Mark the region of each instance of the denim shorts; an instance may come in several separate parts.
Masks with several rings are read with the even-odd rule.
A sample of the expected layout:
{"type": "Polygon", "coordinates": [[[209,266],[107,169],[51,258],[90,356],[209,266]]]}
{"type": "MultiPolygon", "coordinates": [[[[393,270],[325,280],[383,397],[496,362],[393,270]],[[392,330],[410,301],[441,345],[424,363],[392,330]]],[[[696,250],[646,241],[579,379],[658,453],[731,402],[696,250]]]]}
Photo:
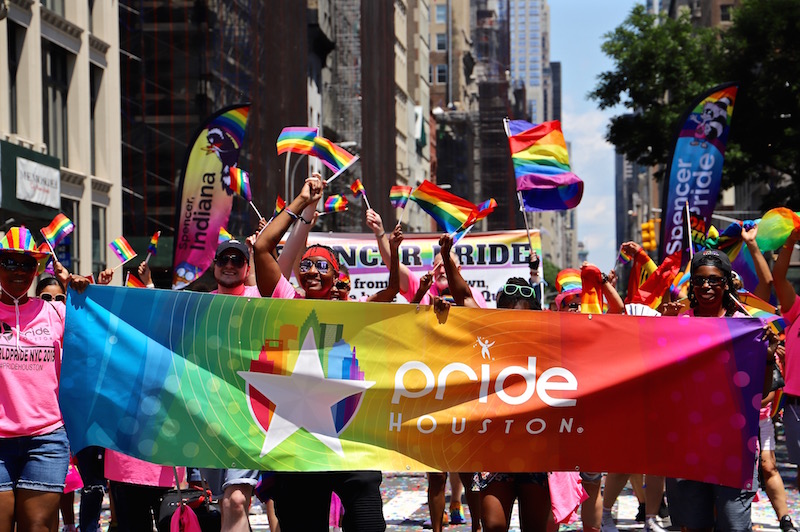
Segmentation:
{"type": "Polygon", "coordinates": [[[10,438],[0,438],[0,492],[22,489],[44,492],[63,492],[69,461],[69,442],[63,426],[50,433],[36,436],[26,436],[10,438]]]}

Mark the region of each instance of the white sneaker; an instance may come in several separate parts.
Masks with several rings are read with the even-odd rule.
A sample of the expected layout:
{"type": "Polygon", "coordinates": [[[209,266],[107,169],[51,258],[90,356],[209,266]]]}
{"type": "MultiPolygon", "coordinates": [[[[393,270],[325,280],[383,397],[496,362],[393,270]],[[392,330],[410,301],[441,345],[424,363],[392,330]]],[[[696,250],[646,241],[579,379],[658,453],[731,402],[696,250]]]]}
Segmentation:
{"type": "Polygon", "coordinates": [[[617,528],[613,518],[612,514],[604,512],[600,528],[601,532],[619,532],[618,528],[617,528]]]}
{"type": "Polygon", "coordinates": [[[661,526],[655,517],[647,517],[645,521],[644,531],[649,532],[667,532],[667,530],[661,526]]]}

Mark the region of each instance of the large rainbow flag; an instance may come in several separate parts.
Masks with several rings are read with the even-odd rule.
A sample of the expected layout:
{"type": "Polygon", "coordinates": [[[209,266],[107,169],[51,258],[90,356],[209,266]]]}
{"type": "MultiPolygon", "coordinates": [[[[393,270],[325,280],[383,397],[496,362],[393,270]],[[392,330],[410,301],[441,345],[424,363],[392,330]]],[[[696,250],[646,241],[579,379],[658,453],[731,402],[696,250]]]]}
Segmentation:
{"type": "Polygon", "coordinates": [[[309,127],[285,127],[280,133],[276,143],[278,155],[287,152],[310,155],[314,148],[314,140],[318,133],[318,129],[309,127]]]}
{"type": "Polygon", "coordinates": [[[516,180],[516,190],[521,193],[522,204],[526,211],[566,210],[576,207],[580,202],[583,192],[583,181],[570,170],[568,152],[559,121],[549,121],[523,132],[509,136],[509,141],[516,180]]]}
{"type": "Polygon", "coordinates": [[[69,292],[59,398],[66,428],[74,451],[94,444],[160,464],[290,471],[350,470],[354,467],[394,471],[456,470],[521,471],[629,470],[743,487],[752,481],[759,413],[766,352],[760,321],[753,319],[649,317],[483,309],[451,308],[442,324],[430,306],[257,298],[91,285],[82,293],[69,292]]]}

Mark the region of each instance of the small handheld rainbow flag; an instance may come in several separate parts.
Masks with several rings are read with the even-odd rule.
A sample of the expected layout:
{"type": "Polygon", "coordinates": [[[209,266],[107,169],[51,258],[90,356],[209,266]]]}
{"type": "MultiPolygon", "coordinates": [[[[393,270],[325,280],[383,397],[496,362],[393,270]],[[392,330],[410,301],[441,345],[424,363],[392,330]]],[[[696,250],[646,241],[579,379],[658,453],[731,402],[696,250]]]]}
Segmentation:
{"type": "Polygon", "coordinates": [[[249,173],[237,167],[231,167],[229,171],[230,182],[227,188],[233,193],[237,194],[243,197],[248,201],[252,201],[252,192],[249,181],[249,173]]]}
{"type": "Polygon", "coordinates": [[[286,203],[284,199],[279,195],[278,195],[276,200],[274,212],[273,213],[272,218],[274,218],[286,207],[286,203]]]}
{"type": "Polygon", "coordinates": [[[478,207],[470,213],[467,219],[464,223],[464,227],[469,227],[486,217],[497,207],[497,202],[493,197],[476,206],[478,207]]]}
{"type": "Polygon", "coordinates": [[[137,254],[123,236],[121,236],[108,244],[110,248],[123,264],[134,258],[137,254]]]}
{"type": "Polygon", "coordinates": [[[347,210],[348,200],[344,196],[340,195],[333,195],[326,199],[324,203],[323,212],[327,213],[336,212],[341,212],[347,210]]]}
{"type": "Polygon", "coordinates": [[[39,230],[49,244],[53,248],[74,230],[74,225],[72,221],[62,213],[58,213],[55,217],[46,227],[39,230]]]}
{"type": "Polygon", "coordinates": [[[306,155],[311,154],[314,148],[314,140],[318,133],[317,128],[305,127],[285,127],[280,133],[276,143],[278,155],[287,152],[302,154],[306,155]]]}
{"type": "Polygon", "coordinates": [[[350,188],[355,198],[361,195],[364,199],[364,201],[368,209],[371,209],[371,207],[367,197],[365,189],[363,185],[359,179],[357,179],[351,184],[350,188]]]}
{"type": "Polygon", "coordinates": [[[412,191],[412,187],[397,185],[399,186],[392,186],[390,190],[389,199],[394,208],[398,208],[403,209],[406,205],[412,191]]]}
{"type": "Polygon", "coordinates": [[[220,227],[218,238],[218,245],[224,242],[231,240],[233,237],[224,227],[220,227]]]}
{"type": "Polygon", "coordinates": [[[359,160],[359,156],[352,154],[325,138],[317,136],[314,140],[314,146],[312,154],[321,160],[335,174],[325,182],[330,182],[359,160]]]}
{"type": "Polygon", "coordinates": [[[444,190],[429,181],[425,180],[417,189],[412,192],[409,198],[416,203],[424,210],[447,232],[452,234],[462,228],[468,217],[478,206],[444,190]]]}
{"type": "Polygon", "coordinates": [[[157,255],[157,248],[158,242],[161,232],[162,231],[157,231],[152,237],[150,242],[148,246],[148,250],[147,251],[149,255],[157,255]]]}
{"type": "Polygon", "coordinates": [[[136,276],[132,275],[128,271],[126,278],[125,286],[135,288],[146,288],[146,285],[136,276]]]}

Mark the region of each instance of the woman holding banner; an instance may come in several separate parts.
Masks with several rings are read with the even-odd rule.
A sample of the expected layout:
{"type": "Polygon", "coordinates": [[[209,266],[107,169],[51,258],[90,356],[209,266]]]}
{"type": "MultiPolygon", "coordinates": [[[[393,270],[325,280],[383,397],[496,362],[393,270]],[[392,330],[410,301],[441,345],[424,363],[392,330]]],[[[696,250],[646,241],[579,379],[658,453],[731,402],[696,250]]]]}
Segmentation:
{"type": "MultiPolygon", "coordinates": [[[[69,446],[58,403],[59,373],[63,340],[65,308],[64,303],[28,297],[28,291],[37,273],[42,272],[51,254],[39,252],[30,232],[24,227],[14,227],[9,230],[0,242],[0,318],[3,328],[0,349],[5,355],[0,363],[0,530],[15,530],[26,531],[55,531],[58,523],[58,510],[69,461],[69,446]]],[[[89,282],[84,278],[72,275],[69,280],[76,289],[83,290],[89,282]]]]}
{"type": "MultiPolygon", "coordinates": [[[[383,478],[380,471],[345,471],[325,473],[276,473],[275,505],[280,527],[283,532],[327,529],[332,491],[336,492],[345,508],[344,529],[371,532],[382,532],[386,527],[382,509],[382,501],[379,488],[383,478]]],[[[254,251],[257,285],[261,293],[284,299],[301,297],[282,274],[280,266],[273,254],[282,236],[295,221],[312,224],[313,209],[321,198],[324,184],[317,173],[307,179],[300,193],[263,231],[255,242],[254,251]]],[[[333,250],[325,246],[309,246],[302,256],[299,267],[299,281],[307,299],[330,300],[332,287],[338,278],[339,266],[333,250]]]]}

